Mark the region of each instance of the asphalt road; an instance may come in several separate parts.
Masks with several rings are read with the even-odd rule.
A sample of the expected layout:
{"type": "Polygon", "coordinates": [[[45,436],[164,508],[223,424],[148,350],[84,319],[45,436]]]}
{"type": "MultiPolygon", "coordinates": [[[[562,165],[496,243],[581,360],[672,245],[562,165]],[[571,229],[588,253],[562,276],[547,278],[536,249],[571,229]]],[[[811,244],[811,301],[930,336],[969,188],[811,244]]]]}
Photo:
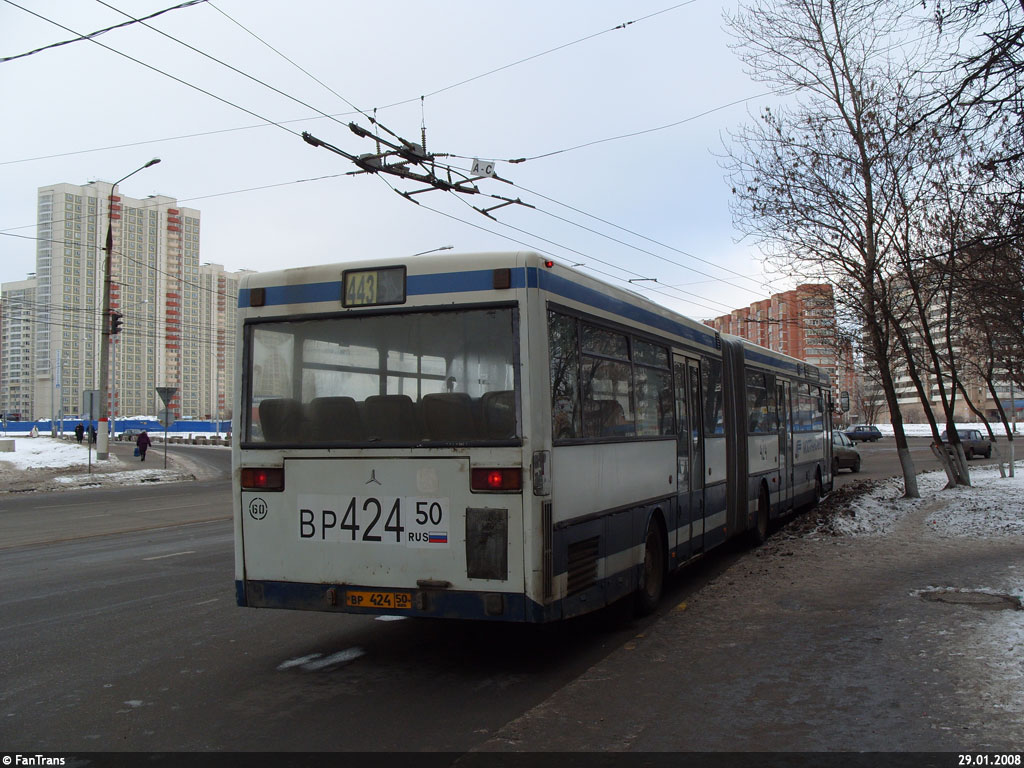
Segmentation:
{"type": "MultiPolygon", "coordinates": [[[[215,479],[181,484],[0,497],[0,571],[5,575],[0,604],[0,744],[25,751],[226,750],[466,751],[475,747],[648,628],[659,616],[636,622],[622,607],[552,627],[406,619],[385,621],[365,616],[243,609],[234,605],[228,450],[177,447],[170,450],[209,466],[215,479]]],[[[751,553],[738,544],[721,549],[670,581],[662,616],[751,553]]],[[[858,475],[840,474],[840,481],[898,471],[891,440],[863,447],[864,471],[858,475]]],[[[914,446],[915,458],[928,450],[924,439],[914,446]]]]}
{"type": "MultiPolygon", "coordinates": [[[[504,725],[540,702],[655,620],[636,621],[620,608],[553,627],[419,620],[383,621],[364,616],[243,609],[234,604],[232,526],[223,506],[230,492],[226,476],[214,481],[1,498],[0,514],[7,546],[0,551],[4,588],[0,594],[0,741],[6,748],[32,750],[392,750],[467,751],[504,725]],[[146,529],[101,536],[92,526],[118,524],[146,529]],[[37,543],[10,545],[17,532],[37,543]],[[161,526],[159,515],[181,522],[161,526]]],[[[687,578],[673,580],[668,607],[698,588],[745,551],[731,549],[690,569],[687,578]]],[[[181,448],[193,461],[214,453],[181,448]]]]}
{"type": "MultiPolygon", "coordinates": [[[[841,487],[847,483],[862,479],[881,479],[902,475],[894,439],[890,437],[885,437],[875,443],[857,443],[856,446],[862,457],[862,468],[860,473],[853,473],[849,470],[841,470],[835,480],[836,487],[841,487]]],[[[917,472],[938,470],[942,467],[931,451],[932,438],[910,437],[908,443],[917,472]]],[[[991,464],[990,460],[978,458],[969,462],[970,467],[991,464]]]]}

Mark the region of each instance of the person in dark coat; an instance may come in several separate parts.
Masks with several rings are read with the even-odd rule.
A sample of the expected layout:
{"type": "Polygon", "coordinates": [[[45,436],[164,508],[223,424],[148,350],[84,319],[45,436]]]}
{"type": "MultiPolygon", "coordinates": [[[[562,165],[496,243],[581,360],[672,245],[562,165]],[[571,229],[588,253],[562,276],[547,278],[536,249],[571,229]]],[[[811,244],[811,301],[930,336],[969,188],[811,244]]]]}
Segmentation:
{"type": "Polygon", "coordinates": [[[82,423],[79,423],[74,429],[74,433],[77,441],[80,445],[83,441],[85,429],[82,423]]]}
{"type": "Polygon", "coordinates": [[[145,430],[137,437],[136,444],[141,457],[141,461],[145,462],[146,453],[151,444],[151,440],[145,430]]]}
{"type": "Polygon", "coordinates": [[[89,428],[88,426],[89,441],[92,445],[96,443],[96,430],[94,425],[90,424],[89,428]]]}

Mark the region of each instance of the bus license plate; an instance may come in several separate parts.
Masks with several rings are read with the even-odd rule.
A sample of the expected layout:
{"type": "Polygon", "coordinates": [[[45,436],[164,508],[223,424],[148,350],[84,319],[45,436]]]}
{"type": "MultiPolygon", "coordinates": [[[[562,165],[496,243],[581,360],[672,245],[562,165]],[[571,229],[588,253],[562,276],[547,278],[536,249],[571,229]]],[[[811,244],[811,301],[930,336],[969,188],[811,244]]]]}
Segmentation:
{"type": "Polygon", "coordinates": [[[352,591],[351,591],[346,594],[346,605],[350,607],[360,607],[400,609],[412,609],[412,594],[407,592],[352,591]]]}

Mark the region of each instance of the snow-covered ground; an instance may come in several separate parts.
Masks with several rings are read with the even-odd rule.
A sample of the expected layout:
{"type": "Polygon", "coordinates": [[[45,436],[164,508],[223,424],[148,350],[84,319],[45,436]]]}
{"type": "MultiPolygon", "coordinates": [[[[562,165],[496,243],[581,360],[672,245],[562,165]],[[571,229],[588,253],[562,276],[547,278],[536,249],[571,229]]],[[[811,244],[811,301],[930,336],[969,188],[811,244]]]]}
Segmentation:
{"type": "MultiPolygon", "coordinates": [[[[14,437],[14,452],[0,452],[0,485],[10,487],[20,480],[38,479],[38,489],[51,490],[58,488],[103,487],[133,485],[145,483],[177,481],[192,476],[175,469],[163,469],[162,464],[146,469],[126,469],[126,464],[111,452],[107,461],[98,461],[93,446],[90,466],[89,449],[87,445],[44,437],[14,437]]],[[[156,464],[160,460],[158,452],[152,449],[148,457],[156,464]]]]}
{"type": "MultiPolygon", "coordinates": [[[[930,425],[925,424],[904,424],[904,432],[909,437],[931,437],[930,425]]],[[[983,423],[963,423],[957,424],[958,429],[977,429],[987,436],[987,429],[983,423]]],[[[877,423],[876,425],[883,436],[892,437],[894,433],[892,425],[888,423],[877,423]]],[[[1005,439],[1005,430],[1001,423],[993,422],[991,426],[997,438],[1005,439]]],[[[1017,431],[1015,435],[1015,440],[1024,436],[1024,422],[1017,423],[1017,431]]],[[[940,433],[945,429],[945,424],[940,421],[939,426],[940,433]]]]}
{"type": "Polygon", "coordinates": [[[1015,468],[1015,477],[1001,478],[997,468],[970,469],[972,486],[944,490],[947,476],[941,471],[918,474],[920,499],[903,499],[903,477],[893,478],[877,483],[873,490],[860,496],[849,505],[852,516],[840,515],[831,521],[833,529],[838,533],[849,535],[873,535],[887,532],[909,511],[925,507],[936,507],[928,514],[927,523],[930,530],[942,537],[991,537],[1011,535],[1024,535],[1024,463],[1018,462],[1015,468]]]}

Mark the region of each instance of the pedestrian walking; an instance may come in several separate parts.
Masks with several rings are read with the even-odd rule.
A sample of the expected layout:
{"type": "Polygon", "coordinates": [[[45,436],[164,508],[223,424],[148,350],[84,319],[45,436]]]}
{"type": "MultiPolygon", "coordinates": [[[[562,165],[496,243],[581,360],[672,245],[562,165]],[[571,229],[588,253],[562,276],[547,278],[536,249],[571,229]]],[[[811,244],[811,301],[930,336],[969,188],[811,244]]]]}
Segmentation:
{"type": "Polygon", "coordinates": [[[151,444],[151,440],[146,431],[142,431],[136,440],[137,450],[143,462],[145,461],[146,453],[151,444]]]}
{"type": "Polygon", "coordinates": [[[80,445],[83,441],[83,439],[85,430],[83,424],[79,423],[74,429],[74,433],[77,441],[80,445]]]}
{"type": "Polygon", "coordinates": [[[96,430],[94,426],[90,424],[89,428],[88,426],[89,442],[90,444],[94,444],[96,441],[96,430]]]}

